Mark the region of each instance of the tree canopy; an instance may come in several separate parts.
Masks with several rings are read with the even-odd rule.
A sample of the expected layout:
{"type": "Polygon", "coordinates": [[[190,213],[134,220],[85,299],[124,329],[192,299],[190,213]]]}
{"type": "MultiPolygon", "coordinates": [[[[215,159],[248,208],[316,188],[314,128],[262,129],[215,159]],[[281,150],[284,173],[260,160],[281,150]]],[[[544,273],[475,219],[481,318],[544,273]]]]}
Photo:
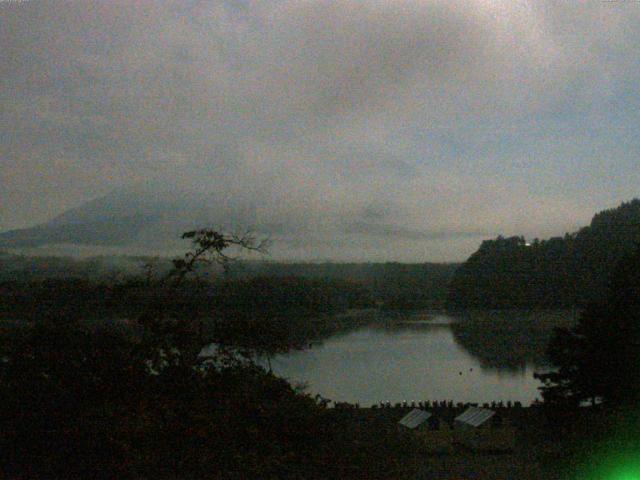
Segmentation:
{"type": "Polygon", "coordinates": [[[518,236],[507,238],[500,236],[494,240],[484,241],[479,248],[456,272],[449,286],[448,306],[452,308],[483,308],[490,309],[543,307],[547,308],[583,306],[595,301],[602,301],[606,297],[607,283],[617,262],[632,251],[640,240],[640,199],[635,199],[616,208],[597,213],[593,218],[590,225],[574,233],[541,241],[536,238],[528,243],[524,237],[518,236]]]}
{"type": "Polygon", "coordinates": [[[557,371],[536,376],[543,382],[542,393],[546,402],[576,405],[583,401],[602,402],[616,404],[632,404],[640,400],[640,245],[633,254],[626,255],[619,262],[610,281],[608,296],[605,301],[592,304],[583,311],[576,326],[569,329],[558,329],[549,346],[548,353],[552,362],[558,367],[557,371]]]}
{"type": "MultiPolygon", "coordinates": [[[[233,479],[260,478],[397,478],[396,456],[407,451],[407,444],[400,445],[397,437],[383,431],[376,435],[356,427],[345,428],[345,423],[328,411],[322,398],[307,395],[253,362],[234,346],[247,347],[238,336],[228,338],[228,344],[202,355],[203,339],[192,327],[196,317],[188,307],[167,311],[157,307],[157,297],[151,296],[133,329],[117,324],[98,326],[84,320],[85,311],[50,303],[40,316],[31,317],[10,328],[0,329],[0,471],[9,478],[198,478],[233,479]]],[[[194,249],[174,265],[176,269],[162,284],[179,284],[186,289],[197,286],[186,277],[199,259],[225,260],[220,254],[232,243],[204,231],[185,236],[195,240],[194,249]]],[[[116,297],[127,289],[110,291],[116,297]]]]}

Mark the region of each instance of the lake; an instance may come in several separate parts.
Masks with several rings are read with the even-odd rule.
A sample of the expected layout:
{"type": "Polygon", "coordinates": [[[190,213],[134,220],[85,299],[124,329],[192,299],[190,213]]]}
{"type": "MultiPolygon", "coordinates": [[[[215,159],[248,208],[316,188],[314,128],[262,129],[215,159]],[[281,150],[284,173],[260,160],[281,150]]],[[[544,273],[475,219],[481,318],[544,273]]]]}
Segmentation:
{"type": "Polygon", "coordinates": [[[464,402],[519,401],[527,405],[539,396],[539,382],[533,378],[533,372],[549,370],[543,355],[554,326],[569,326],[574,318],[570,312],[543,311],[539,312],[489,312],[452,315],[435,312],[425,312],[374,314],[370,322],[347,331],[337,333],[319,342],[313,342],[310,348],[274,357],[271,362],[274,373],[288,379],[293,383],[304,382],[310,394],[318,394],[333,401],[345,401],[368,406],[383,401],[399,402],[403,401],[448,400],[464,402]]]}

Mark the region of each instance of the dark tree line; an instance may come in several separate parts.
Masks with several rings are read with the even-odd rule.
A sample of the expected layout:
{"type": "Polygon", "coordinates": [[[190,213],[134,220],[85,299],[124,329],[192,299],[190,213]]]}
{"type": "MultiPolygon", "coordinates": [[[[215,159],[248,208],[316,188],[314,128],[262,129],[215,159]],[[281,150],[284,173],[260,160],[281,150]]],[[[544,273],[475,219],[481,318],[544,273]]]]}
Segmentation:
{"type": "MultiPolygon", "coordinates": [[[[227,272],[217,261],[212,264],[195,263],[192,268],[199,278],[219,283],[224,280],[237,281],[236,285],[247,284],[253,279],[262,284],[269,282],[276,289],[279,280],[290,285],[295,284],[294,278],[307,285],[333,285],[334,295],[344,302],[345,297],[349,297],[348,302],[356,308],[369,307],[375,305],[390,309],[443,308],[447,297],[447,286],[458,265],[429,263],[409,264],[391,262],[385,263],[285,263],[266,261],[244,261],[240,259],[227,264],[227,272]],[[352,294],[356,288],[360,291],[358,300],[354,301],[352,294]]],[[[143,279],[163,277],[172,272],[173,264],[169,259],[150,257],[128,257],[106,256],[77,259],[66,257],[45,256],[35,257],[0,252],[0,284],[54,282],[62,279],[103,284],[116,284],[129,283],[132,288],[140,288],[133,285],[143,279]]]]}
{"type": "Polygon", "coordinates": [[[634,253],[624,256],[618,263],[610,280],[607,298],[603,301],[591,304],[582,313],[576,326],[557,330],[549,346],[548,353],[550,360],[559,368],[555,372],[536,375],[543,382],[542,393],[546,403],[573,406],[586,402],[619,405],[637,405],[640,400],[640,245],[634,253]]]}
{"type": "Polygon", "coordinates": [[[594,216],[590,225],[573,234],[541,241],[537,239],[528,244],[523,237],[498,238],[494,240],[484,241],[480,247],[456,272],[449,286],[448,303],[449,308],[478,308],[497,309],[501,308],[560,307],[582,306],[605,298],[609,279],[617,262],[632,251],[640,241],[640,200],[635,199],[614,209],[603,211],[594,216]]]}
{"type": "Polygon", "coordinates": [[[329,313],[351,308],[365,308],[374,305],[370,293],[361,285],[348,282],[315,280],[295,278],[272,278],[263,277],[244,280],[201,281],[189,279],[178,285],[150,285],[144,280],[134,279],[112,284],[76,279],[56,279],[26,282],[0,282],[0,309],[36,314],[40,310],[67,306],[93,315],[134,314],[152,302],[157,308],[174,311],[187,309],[191,312],[211,315],[219,311],[242,311],[265,310],[287,312],[329,313]]]}
{"type": "Polygon", "coordinates": [[[444,308],[447,296],[447,287],[459,264],[418,263],[412,264],[394,262],[378,263],[303,263],[245,262],[232,272],[232,276],[246,278],[258,276],[282,278],[293,277],[319,280],[348,282],[360,285],[368,291],[375,303],[386,309],[398,310],[403,309],[444,308]]]}

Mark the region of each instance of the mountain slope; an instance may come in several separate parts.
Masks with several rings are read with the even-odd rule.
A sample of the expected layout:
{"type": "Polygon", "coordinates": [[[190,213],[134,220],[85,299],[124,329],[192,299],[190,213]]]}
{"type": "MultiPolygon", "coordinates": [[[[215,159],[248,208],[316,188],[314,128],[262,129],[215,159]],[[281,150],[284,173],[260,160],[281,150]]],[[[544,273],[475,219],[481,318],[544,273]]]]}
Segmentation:
{"type": "Polygon", "coordinates": [[[214,221],[220,218],[214,209],[206,207],[212,203],[198,196],[172,192],[143,192],[118,191],[88,202],[76,208],[67,211],[46,223],[29,228],[0,233],[0,248],[36,247],[61,243],[81,245],[112,246],[153,243],[159,244],[169,242],[178,238],[181,232],[196,225],[214,221]]]}
{"type": "Polygon", "coordinates": [[[111,246],[121,246],[130,243],[132,237],[143,228],[153,223],[153,217],[138,216],[120,217],[109,220],[56,224],[47,224],[25,229],[13,230],[8,232],[0,233],[0,247],[6,248],[35,247],[52,244],[67,244],[111,246]]]}

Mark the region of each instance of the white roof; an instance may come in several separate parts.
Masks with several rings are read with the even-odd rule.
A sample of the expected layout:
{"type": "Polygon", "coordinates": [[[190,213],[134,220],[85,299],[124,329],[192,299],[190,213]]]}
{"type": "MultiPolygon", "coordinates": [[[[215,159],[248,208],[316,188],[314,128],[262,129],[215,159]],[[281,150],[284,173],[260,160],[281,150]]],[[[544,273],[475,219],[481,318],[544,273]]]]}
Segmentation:
{"type": "Polygon", "coordinates": [[[415,428],[427,420],[432,414],[426,411],[418,409],[414,409],[410,412],[399,421],[399,424],[411,429],[415,428]]]}
{"type": "Polygon", "coordinates": [[[467,424],[476,427],[480,426],[497,413],[491,410],[482,408],[474,407],[469,407],[467,410],[457,417],[456,416],[455,421],[467,424]]]}

